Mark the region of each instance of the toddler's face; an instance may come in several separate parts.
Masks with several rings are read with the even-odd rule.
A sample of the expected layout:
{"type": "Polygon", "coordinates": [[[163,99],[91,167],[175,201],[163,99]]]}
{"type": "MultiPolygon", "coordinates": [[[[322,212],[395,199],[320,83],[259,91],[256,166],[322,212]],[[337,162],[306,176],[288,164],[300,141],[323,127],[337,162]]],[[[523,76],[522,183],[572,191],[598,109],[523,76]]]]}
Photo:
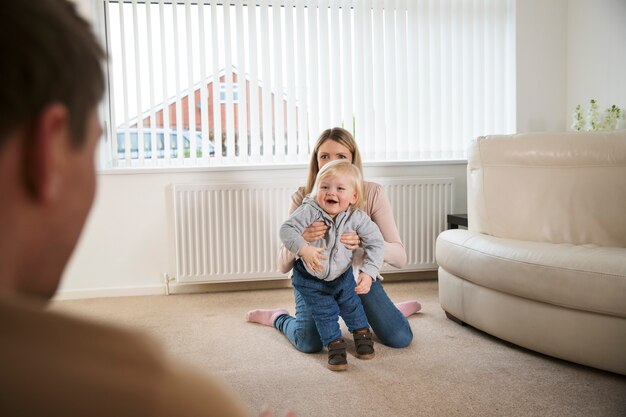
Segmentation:
{"type": "Polygon", "coordinates": [[[356,202],[356,193],[353,184],[353,180],[350,176],[344,175],[332,175],[321,180],[317,194],[316,201],[324,211],[334,218],[338,214],[348,209],[348,207],[356,202]]]}

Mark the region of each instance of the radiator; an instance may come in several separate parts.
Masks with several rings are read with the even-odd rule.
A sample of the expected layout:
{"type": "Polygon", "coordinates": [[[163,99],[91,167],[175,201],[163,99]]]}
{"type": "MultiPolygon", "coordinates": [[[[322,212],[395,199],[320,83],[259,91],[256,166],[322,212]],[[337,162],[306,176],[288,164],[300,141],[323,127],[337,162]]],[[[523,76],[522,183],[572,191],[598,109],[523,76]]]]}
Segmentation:
{"type": "MultiPolygon", "coordinates": [[[[255,182],[222,184],[177,184],[172,186],[173,198],[174,236],[177,283],[246,281],[285,278],[277,269],[276,262],[280,241],[278,235],[279,227],[286,218],[292,195],[300,183],[296,182],[255,182]]],[[[452,178],[420,178],[381,178],[372,180],[382,184],[389,198],[402,240],[407,251],[408,263],[402,270],[385,265],[383,271],[415,271],[436,269],[434,246],[436,237],[446,227],[446,215],[452,211],[452,178]]]]}

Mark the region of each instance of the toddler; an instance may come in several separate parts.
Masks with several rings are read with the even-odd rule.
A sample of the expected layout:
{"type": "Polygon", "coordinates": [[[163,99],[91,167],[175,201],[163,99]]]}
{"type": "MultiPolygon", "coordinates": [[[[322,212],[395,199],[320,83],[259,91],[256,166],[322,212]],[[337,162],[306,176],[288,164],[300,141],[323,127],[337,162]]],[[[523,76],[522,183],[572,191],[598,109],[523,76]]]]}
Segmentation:
{"type": "Polygon", "coordinates": [[[337,160],[324,165],[318,174],[311,194],[304,199],[302,204],[280,228],[280,237],[285,247],[298,256],[294,265],[292,279],[293,285],[300,293],[311,310],[323,343],[329,349],[328,366],[333,371],[347,370],[346,343],[342,338],[338,320],[340,315],[354,337],[358,359],[371,359],[375,356],[372,338],[365,312],[355,289],[356,285],[352,269],[352,251],[339,241],[344,232],[356,232],[361,240],[364,253],[363,265],[359,267],[359,281],[366,276],[371,278],[370,282],[377,277],[383,263],[384,240],[377,225],[361,209],[364,204],[361,171],[349,161],[337,160]],[[315,221],[323,221],[330,227],[324,238],[314,242],[307,242],[302,236],[303,230],[315,221]]]}

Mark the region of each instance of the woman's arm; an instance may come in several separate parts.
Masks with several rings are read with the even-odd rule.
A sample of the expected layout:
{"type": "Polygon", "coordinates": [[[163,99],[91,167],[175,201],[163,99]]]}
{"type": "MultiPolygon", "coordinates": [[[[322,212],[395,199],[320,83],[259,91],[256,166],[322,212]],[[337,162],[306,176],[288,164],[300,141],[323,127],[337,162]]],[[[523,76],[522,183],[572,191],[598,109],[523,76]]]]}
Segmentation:
{"type": "Polygon", "coordinates": [[[385,242],[384,261],[397,268],[403,268],[407,262],[407,257],[405,248],[400,238],[391,207],[390,203],[381,185],[369,182],[364,182],[364,187],[366,196],[366,212],[370,217],[378,226],[383,236],[385,242]]]}
{"type": "MultiPolygon", "coordinates": [[[[281,243],[281,245],[279,249],[277,265],[281,273],[288,273],[292,269],[295,259],[296,255],[291,252],[281,243]]],[[[292,199],[288,214],[289,216],[301,205],[304,198],[304,189],[305,188],[301,187],[292,195],[292,199]]]]}

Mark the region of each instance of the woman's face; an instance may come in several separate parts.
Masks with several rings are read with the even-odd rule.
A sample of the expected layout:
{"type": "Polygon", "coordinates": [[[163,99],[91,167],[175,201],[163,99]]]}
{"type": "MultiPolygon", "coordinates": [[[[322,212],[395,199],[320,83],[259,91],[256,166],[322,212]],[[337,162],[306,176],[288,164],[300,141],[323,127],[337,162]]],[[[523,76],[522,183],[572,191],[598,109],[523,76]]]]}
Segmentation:
{"type": "Polygon", "coordinates": [[[318,150],[317,157],[318,166],[320,169],[326,164],[331,161],[336,160],[344,159],[352,162],[353,156],[350,150],[345,146],[331,139],[326,139],[321,145],[318,150]]]}

